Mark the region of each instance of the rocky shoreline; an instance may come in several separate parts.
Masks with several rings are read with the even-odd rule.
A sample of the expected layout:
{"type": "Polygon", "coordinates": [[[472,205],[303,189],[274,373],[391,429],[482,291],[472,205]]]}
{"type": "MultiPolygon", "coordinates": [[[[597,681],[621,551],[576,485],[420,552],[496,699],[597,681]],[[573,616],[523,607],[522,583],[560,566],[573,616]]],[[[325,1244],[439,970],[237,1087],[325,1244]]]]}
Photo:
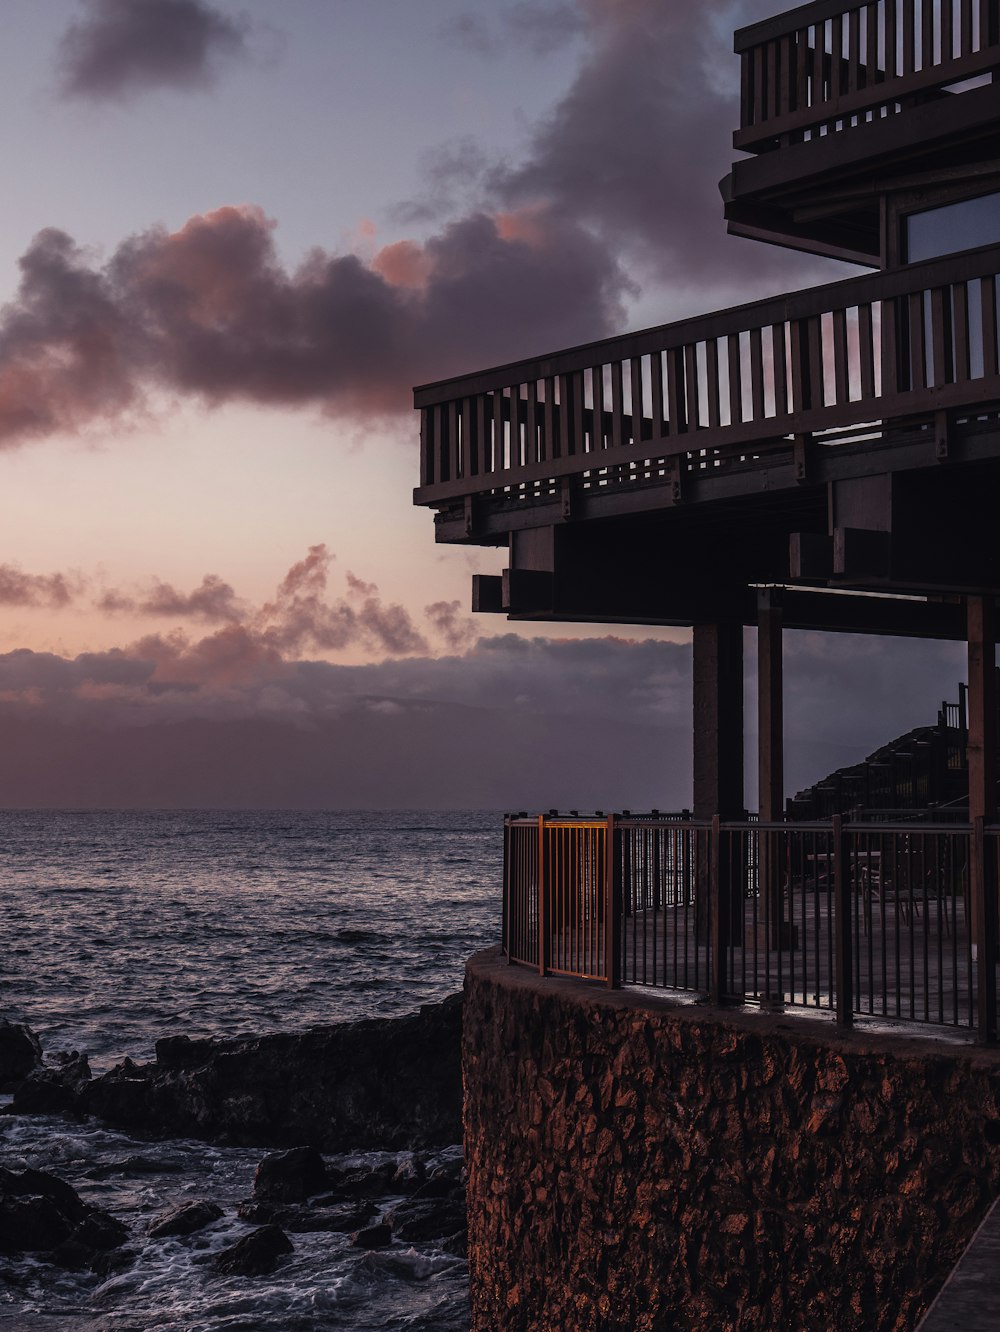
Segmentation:
{"type": "Polygon", "coordinates": [[[155,1062],[137,1063],[127,1058],[104,1075],[92,1078],[85,1057],[74,1052],[56,1054],[46,1062],[36,1036],[27,1027],[0,1019],[0,1090],[15,1094],[8,1113],[93,1116],[109,1124],[159,1135],[192,1137],[238,1145],[311,1146],[330,1153],[365,1149],[414,1150],[460,1142],[462,1095],[460,1056],[462,1000],[458,995],[399,1018],[370,1019],[313,1027],[301,1033],[281,1033],[228,1039],[173,1036],[155,1042],[155,1062]]]}
{"type": "MultiPolygon", "coordinates": [[[[229,1146],[282,1148],[259,1162],[251,1195],[238,1205],[235,1216],[251,1228],[211,1259],[219,1275],[252,1277],[268,1274],[295,1252],[295,1236],[326,1232],[345,1237],[359,1250],[374,1251],[420,1244],[457,1257],[465,1256],[465,1191],[461,1150],[461,995],[400,1018],[342,1022],[297,1033],[223,1039],[166,1038],[156,1043],[156,1061],[140,1064],[127,1059],[102,1076],[92,1077],[85,1056],[74,1052],[45,1055],[30,1027],[0,1019],[0,1090],[14,1095],[4,1115],[55,1115],[78,1121],[89,1119],[157,1139],[192,1138],[229,1146]],[[366,1150],[397,1153],[397,1158],[364,1168],[346,1168],[323,1157],[366,1150]]],[[[129,1267],[137,1258],[137,1237],[105,1210],[89,1205],[68,1183],[44,1170],[0,1168],[0,1257],[13,1260],[24,1256],[100,1276],[129,1267]]],[[[150,1220],[142,1241],[196,1238],[218,1223],[224,1212],[211,1197],[189,1199],[150,1220]]]]}

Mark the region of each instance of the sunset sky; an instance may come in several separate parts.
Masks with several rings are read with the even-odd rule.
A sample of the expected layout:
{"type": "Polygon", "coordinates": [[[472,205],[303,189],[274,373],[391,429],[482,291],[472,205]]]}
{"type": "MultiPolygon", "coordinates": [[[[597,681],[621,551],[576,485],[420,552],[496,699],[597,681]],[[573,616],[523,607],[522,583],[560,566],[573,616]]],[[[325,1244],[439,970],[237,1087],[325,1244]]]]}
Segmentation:
{"type": "MultiPolygon", "coordinates": [[[[4,207],[0,216],[0,704],[0,804],[677,804],[688,800],[690,649],[684,632],[517,627],[467,614],[470,573],[500,570],[498,552],[434,547],[430,514],[410,506],[417,468],[413,384],[842,275],[840,267],[726,237],[716,183],[728,171],[738,72],[731,29],[782,8],[775,0],[517,0],[8,0],[2,61],[4,207]]],[[[958,650],[789,635],[789,706],[803,781],[922,721],[962,674],[958,650]],[[839,718],[812,717],[817,696],[843,698],[839,718]]]]}

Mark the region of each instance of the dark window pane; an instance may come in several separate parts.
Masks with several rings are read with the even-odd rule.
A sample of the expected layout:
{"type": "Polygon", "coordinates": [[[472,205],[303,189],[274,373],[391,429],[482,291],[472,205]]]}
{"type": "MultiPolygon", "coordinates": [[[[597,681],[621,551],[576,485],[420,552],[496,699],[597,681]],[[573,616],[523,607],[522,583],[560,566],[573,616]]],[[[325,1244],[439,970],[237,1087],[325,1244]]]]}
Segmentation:
{"type": "Polygon", "coordinates": [[[987,195],[910,215],[906,220],[907,261],[915,262],[980,246],[1000,242],[1000,192],[987,195]]]}

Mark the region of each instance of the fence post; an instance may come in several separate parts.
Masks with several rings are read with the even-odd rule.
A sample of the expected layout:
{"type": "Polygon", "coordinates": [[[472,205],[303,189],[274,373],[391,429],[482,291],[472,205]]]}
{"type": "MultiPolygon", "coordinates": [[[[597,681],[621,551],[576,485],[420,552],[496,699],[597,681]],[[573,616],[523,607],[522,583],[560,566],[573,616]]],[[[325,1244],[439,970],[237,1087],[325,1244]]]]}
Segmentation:
{"type": "Polygon", "coordinates": [[[547,860],[545,842],[545,815],[538,815],[538,962],[540,975],[544,977],[548,973],[550,958],[549,924],[548,917],[548,885],[547,860]]]}
{"type": "Polygon", "coordinates": [[[716,813],[711,820],[709,855],[709,903],[712,962],[711,977],[711,998],[713,1003],[720,1005],[726,1001],[727,990],[725,973],[730,912],[728,885],[723,889],[723,875],[721,871],[722,849],[721,817],[716,813]]]}
{"type": "Polygon", "coordinates": [[[974,914],[973,934],[977,980],[977,1028],[979,1039],[984,1043],[993,1043],[997,1037],[996,991],[996,913],[994,900],[997,884],[994,858],[987,855],[984,816],[977,816],[973,825],[971,865],[971,895],[974,914]]]}
{"type": "Polygon", "coordinates": [[[844,829],[842,815],[836,814],[832,819],[834,894],[833,892],[835,957],[835,986],[836,1020],[840,1026],[852,1027],[854,1014],[852,909],[853,903],[849,835],[844,829]]]}
{"type": "Polygon", "coordinates": [[[503,876],[502,921],[501,934],[503,950],[510,964],[510,890],[511,868],[510,846],[511,834],[509,813],[504,815],[503,850],[503,876]]]}
{"type": "Polygon", "coordinates": [[[605,948],[605,975],[608,988],[619,988],[621,984],[622,883],[620,845],[621,836],[617,816],[613,814],[607,818],[605,880],[605,919],[604,926],[605,948]]]}

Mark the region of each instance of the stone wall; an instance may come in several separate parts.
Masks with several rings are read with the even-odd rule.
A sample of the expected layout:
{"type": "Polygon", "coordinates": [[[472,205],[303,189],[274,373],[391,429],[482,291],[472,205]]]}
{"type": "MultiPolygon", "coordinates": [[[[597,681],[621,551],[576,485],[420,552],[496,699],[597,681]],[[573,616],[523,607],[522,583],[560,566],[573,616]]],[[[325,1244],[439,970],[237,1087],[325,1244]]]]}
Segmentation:
{"type": "Polygon", "coordinates": [[[1000,1052],[929,1039],[847,1033],[814,1019],[714,1010],[537,977],[488,951],[472,959],[467,970],[463,1049],[473,1332],[642,1332],[675,1329],[830,1332],[913,1328],[1000,1189],[1000,1052]]]}

